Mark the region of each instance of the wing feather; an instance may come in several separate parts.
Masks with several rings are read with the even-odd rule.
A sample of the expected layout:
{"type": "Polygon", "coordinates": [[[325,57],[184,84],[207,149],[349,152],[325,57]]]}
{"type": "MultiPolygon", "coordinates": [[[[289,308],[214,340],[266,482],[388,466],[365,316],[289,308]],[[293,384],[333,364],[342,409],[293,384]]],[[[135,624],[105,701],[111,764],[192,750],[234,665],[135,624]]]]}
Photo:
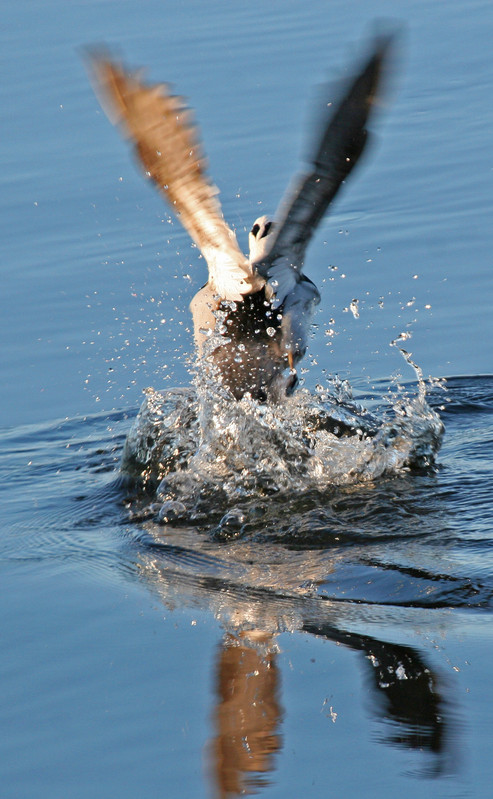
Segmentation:
{"type": "Polygon", "coordinates": [[[234,233],[224,221],[218,196],[218,190],[207,175],[207,163],[192,114],[181,97],[171,94],[168,84],[149,85],[143,82],[142,71],[130,73],[120,64],[111,60],[106,53],[92,52],[89,58],[94,87],[103,107],[111,121],[123,128],[124,134],[133,142],[137,156],[147,176],[154,182],[203,254],[208,264],[210,284],[222,299],[241,300],[244,295],[259,290],[264,283],[239,248],[234,233]]]}
{"type": "Polygon", "coordinates": [[[393,37],[389,36],[377,40],[370,56],[359,71],[349,82],[341,99],[323,125],[317,144],[310,158],[310,170],[298,177],[294,185],[289,188],[276,213],[277,220],[269,253],[256,264],[258,271],[268,279],[268,285],[276,295],[276,304],[281,304],[284,300],[283,288],[298,281],[303,269],[303,264],[306,248],[315,230],[341,186],[361,157],[368,139],[366,125],[372,109],[379,98],[383,68],[393,37]]]}

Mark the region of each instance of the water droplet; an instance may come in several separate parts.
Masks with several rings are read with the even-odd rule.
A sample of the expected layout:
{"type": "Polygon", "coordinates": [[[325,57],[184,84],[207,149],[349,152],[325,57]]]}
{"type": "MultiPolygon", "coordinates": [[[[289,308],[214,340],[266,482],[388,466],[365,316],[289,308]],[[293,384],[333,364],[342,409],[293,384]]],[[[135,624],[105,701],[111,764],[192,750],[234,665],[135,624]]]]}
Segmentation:
{"type": "Polygon", "coordinates": [[[267,334],[271,337],[275,336],[276,332],[275,328],[271,327],[268,327],[266,330],[267,334]]]}
{"type": "Polygon", "coordinates": [[[158,515],[158,522],[167,523],[186,516],[186,507],[182,502],[169,500],[163,503],[158,515]]]}
{"type": "Polygon", "coordinates": [[[410,339],[412,337],[412,333],[409,331],[405,331],[401,333],[391,342],[391,346],[395,346],[405,341],[410,339]]]}

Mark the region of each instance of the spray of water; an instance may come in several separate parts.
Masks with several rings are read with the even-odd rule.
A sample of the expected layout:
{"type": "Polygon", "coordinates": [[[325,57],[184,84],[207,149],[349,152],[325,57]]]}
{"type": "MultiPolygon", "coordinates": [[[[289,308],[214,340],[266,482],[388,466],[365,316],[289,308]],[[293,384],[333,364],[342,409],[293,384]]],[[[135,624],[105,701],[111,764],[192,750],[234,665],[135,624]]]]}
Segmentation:
{"type": "Polygon", "coordinates": [[[426,402],[427,382],[407,351],[400,349],[401,353],[418,378],[411,388],[394,385],[389,395],[369,410],[353,400],[350,383],[333,378],[326,387],[318,386],[314,394],[303,388],[279,404],[258,403],[247,394],[239,401],[233,401],[213,368],[199,371],[192,387],[165,391],[147,390],[144,402],[126,441],[121,468],[152,496],[151,508],[163,522],[202,517],[221,508],[235,508],[240,503],[275,495],[288,498],[311,491],[324,491],[333,486],[348,486],[411,470],[432,467],[441,442],[443,426],[438,416],[426,402]]]}

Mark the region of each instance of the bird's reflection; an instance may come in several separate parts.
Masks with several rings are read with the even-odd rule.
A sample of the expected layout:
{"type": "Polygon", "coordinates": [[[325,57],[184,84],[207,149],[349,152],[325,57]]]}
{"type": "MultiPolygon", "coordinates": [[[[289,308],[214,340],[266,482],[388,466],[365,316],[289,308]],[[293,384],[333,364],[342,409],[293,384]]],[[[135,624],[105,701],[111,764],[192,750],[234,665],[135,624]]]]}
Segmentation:
{"type": "Polygon", "coordinates": [[[364,653],[365,674],[371,698],[371,712],[387,731],[390,726],[391,732],[382,734],[382,740],[392,746],[427,753],[432,756],[431,766],[426,768],[426,776],[437,776],[450,770],[450,754],[449,715],[446,708],[446,702],[439,676],[425,660],[420,652],[414,648],[380,640],[367,636],[361,636],[330,629],[325,631],[311,624],[304,626],[304,630],[313,634],[322,635],[364,653]]]}
{"type": "MultiPolygon", "coordinates": [[[[199,575],[200,553],[196,557],[193,576],[184,550],[182,572],[179,566],[181,556],[176,546],[171,546],[168,554],[165,541],[141,554],[141,573],[165,604],[175,608],[179,595],[179,604],[207,608],[220,619],[225,631],[217,653],[214,669],[214,689],[213,728],[208,749],[209,767],[217,798],[233,797],[257,792],[273,781],[283,743],[282,722],[284,715],[289,715],[289,706],[283,710],[277,640],[279,632],[302,632],[340,644],[362,654],[363,673],[366,677],[368,709],[383,731],[378,737],[384,745],[423,753],[421,776],[438,777],[451,771],[451,716],[440,675],[416,648],[358,633],[344,627],[344,604],[293,590],[292,585],[284,594],[276,581],[276,568],[271,569],[275,587],[270,591],[262,572],[262,584],[235,585],[230,579],[199,575]]],[[[297,576],[301,587],[313,572],[311,553],[307,553],[305,573],[302,561],[297,560],[297,576]]],[[[256,583],[258,575],[252,565],[252,583],[256,583]]],[[[354,607],[349,604],[351,612],[347,618],[354,622],[354,607]]],[[[208,569],[212,563],[204,560],[208,569]]]]}
{"type": "Polygon", "coordinates": [[[269,782],[265,775],[275,768],[275,755],[282,746],[282,739],[279,729],[282,716],[282,710],[279,699],[280,687],[280,677],[271,636],[263,633],[234,635],[227,633],[219,649],[216,667],[216,704],[214,712],[215,735],[210,748],[211,765],[218,797],[231,797],[253,792],[269,782]]]}

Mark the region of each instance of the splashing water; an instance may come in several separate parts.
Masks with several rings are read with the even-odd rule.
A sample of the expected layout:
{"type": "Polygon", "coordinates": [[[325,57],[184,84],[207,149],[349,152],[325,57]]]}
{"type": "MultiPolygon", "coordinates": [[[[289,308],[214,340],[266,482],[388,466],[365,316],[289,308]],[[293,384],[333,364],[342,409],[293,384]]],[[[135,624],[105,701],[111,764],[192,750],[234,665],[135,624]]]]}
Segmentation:
{"type": "Polygon", "coordinates": [[[303,388],[279,404],[257,403],[248,395],[234,402],[214,376],[199,374],[194,387],[161,391],[147,388],[144,402],[126,441],[122,461],[122,472],[134,479],[152,500],[145,513],[156,514],[161,522],[177,521],[194,523],[218,512],[222,514],[244,502],[272,497],[289,499],[312,491],[323,492],[333,487],[367,483],[381,477],[433,466],[443,433],[442,421],[426,402],[427,386],[418,367],[413,363],[409,354],[402,350],[403,356],[416,372],[417,382],[410,391],[396,385],[391,396],[370,411],[353,401],[350,384],[334,378],[325,389],[318,385],[315,394],[303,388]]]}

